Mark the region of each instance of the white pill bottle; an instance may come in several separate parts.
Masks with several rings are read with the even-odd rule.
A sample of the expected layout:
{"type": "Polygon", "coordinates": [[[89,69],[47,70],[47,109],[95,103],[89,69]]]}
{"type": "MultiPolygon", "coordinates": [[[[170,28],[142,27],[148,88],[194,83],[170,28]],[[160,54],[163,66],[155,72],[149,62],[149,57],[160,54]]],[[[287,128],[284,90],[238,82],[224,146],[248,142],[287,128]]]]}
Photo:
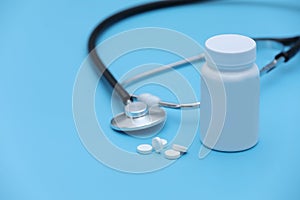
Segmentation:
{"type": "Polygon", "coordinates": [[[214,150],[230,152],[241,151],[246,150],[256,145],[258,140],[259,122],[259,99],[260,91],[259,70],[255,63],[256,57],[256,44],[254,40],[245,36],[234,34],[224,34],[215,36],[207,40],[205,44],[206,52],[206,62],[201,70],[201,97],[200,120],[200,136],[202,144],[207,147],[214,150]]]}

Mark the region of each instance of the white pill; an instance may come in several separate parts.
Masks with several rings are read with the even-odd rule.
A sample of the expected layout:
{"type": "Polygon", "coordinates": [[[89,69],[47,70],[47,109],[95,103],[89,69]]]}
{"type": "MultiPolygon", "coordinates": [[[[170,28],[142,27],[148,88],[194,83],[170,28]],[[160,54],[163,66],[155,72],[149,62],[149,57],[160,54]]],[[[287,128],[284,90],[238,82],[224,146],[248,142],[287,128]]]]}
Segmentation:
{"type": "Polygon", "coordinates": [[[153,147],[151,145],[147,144],[142,144],[138,146],[137,147],[137,152],[141,154],[151,154],[153,150],[153,147]]]}
{"type": "Polygon", "coordinates": [[[188,151],[188,148],[184,146],[176,144],[173,144],[172,147],[172,149],[180,152],[185,153],[188,151]]]}
{"type": "Polygon", "coordinates": [[[165,158],[172,160],[178,159],[180,156],[180,152],[172,149],[168,149],[170,150],[167,150],[164,152],[165,156],[165,158]]]}
{"type": "Polygon", "coordinates": [[[168,142],[167,141],[166,139],[161,139],[163,147],[165,148],[166,147],[168,142]]]}
{"type": "Polygon", "coordinates": [[[159,138],[160,137],[156,137],[152,139],[152,146],[157,153],[159,153],[165,148],[167,144],[167,140],[159,138]]]}

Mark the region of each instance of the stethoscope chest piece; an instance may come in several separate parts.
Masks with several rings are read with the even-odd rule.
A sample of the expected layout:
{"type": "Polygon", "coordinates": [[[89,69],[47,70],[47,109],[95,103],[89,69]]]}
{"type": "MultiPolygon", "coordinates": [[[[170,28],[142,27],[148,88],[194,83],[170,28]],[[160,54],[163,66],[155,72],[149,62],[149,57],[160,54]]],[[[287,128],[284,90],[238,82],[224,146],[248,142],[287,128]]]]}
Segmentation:
{"type": "Polygon", "coordinates": [[[125,106],[125,112],[121,113],[114,117],[111,121],[111,127],[116,130],[121,131],[136,131],[148,128],[153,127],[162,123],[165,122],[166,117],[166,113],[165,110],[156,105],[149,107],[146,103],[139,101],[135,102],[132,102],[126,105],[125,106]]]}

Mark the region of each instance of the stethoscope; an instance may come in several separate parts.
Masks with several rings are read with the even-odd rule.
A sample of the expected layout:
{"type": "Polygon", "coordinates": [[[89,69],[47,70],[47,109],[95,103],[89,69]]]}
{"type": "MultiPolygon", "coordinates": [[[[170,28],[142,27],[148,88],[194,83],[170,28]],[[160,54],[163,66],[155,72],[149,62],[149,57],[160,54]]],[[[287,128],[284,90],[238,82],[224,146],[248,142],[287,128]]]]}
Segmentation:
{"type": "MultiPolygon", "coordinates": [[[[207,2],[207,0],[173,0],[169,1],[161,1],[149,3],[124,10],[109,17],[103,21],[95,28],[90,36],[88,44],[88,50],[94,63],[107,81],[114,89],[121,99],[124,105],[124,112],[117,115],[111,120],[111,126],[114,130],[121,131],[136,131],[154,127],[165,122],[166,118],[166,112],[162,107],[177,109],[192,108],[200,108],[200,102],[189,103],[185,104],[180,104],[162,101],[157,97],[151,94],[133,95],[129,94],[125,87],[127,85],[145,78],[189,63],[203,61],[205,60],[205,55],[203,54],[198,55],[145,72],[137,75],[120,83],[116,79],[105,65],[95,49],[97,45],[97,39],[104,31],[114,24],[122,20],[138,14],[153,10],[170,7],[201,2],[207,2]]],[[[277,54],[271,62],[259,70],[261,76],[269,73],[281,64],[287,62],[300,51],[300,36],[295,37],[279,38],[252,38],[258,43],[258,49],[263,42],[267,47],[280,48],[281,52],[277,54]]]]}

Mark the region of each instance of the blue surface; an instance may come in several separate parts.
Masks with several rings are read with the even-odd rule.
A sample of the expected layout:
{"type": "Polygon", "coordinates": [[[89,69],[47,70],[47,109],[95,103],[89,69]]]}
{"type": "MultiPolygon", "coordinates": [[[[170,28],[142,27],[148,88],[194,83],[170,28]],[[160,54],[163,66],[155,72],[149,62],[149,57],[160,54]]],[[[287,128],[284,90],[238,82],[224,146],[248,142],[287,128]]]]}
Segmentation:
{"type": "MultiPolygon", "coordinates": [[[[5,0],[1,2],[0,15],[0,56],[1,60],[0,87],[0,199],[8,200],[17,199],[142,199],[182,199],[283,199],[296,200],[300,199],[300,147],[299,143],[300,95],[300,56],[295,57],[291,62],[283,66],[261,80],[261,89],[260,142],[256,147],[248,151],[237,153],[229,153],[213,152],[203,160],[199,160],[198,153],[200,146],[198,133],[188,153],[169,167],[156,172],[145,174],[130,174],[117,171],[107,167],[92,157],[83,146],[78,136],[73,119],[72,108],[72,98],[73,86],[77,72],[86,55],[86,44],[90,32],[99,21],[114,12],[145,1],[114,0],[105,2],[97,1],[11,1],[5,0]]],[[[251,36],[290,36],[300,34],[300,5],[298,0],[271,0],[256,5],[247,3],[195,5],[154,12],[132,18],[113,27],[105,33],[105,38],[132,28],[150,26],[174,29],[190,36],[201,44],[210,36],[222,33],[238,33],[251,36]]],[[[133,66],[151,62],[160,63],[168,63],[175,59],[171,56],[147,51],[140,54],[152,56],[139,56],[139,52],[124,57],[112,65],[112,71],[119,78],[133,66]]],[[[135,143],[138,139],[110,132],[106,134],[113,141],[129,151],[134,151],[135,143]]],[[[111,95],[107,92],[102,94],[100,90],[103,86],[99,85],[96,97],[97,115],[107,119],[111,117],[111,112],[101,112],[101,99],[111,95]]],[[[171,137],[177,127],[167,123],[162,131],[161,136],[171,137]]],[[[259,55],[257,63],[261,66],[269,60],[263,54],[259,55]]],[[[169,118],[179,116],[175,111],[168,111],[169,118]]],[[[188,75],[188,69],[181,69],[182,73],[188,75]]]]}

